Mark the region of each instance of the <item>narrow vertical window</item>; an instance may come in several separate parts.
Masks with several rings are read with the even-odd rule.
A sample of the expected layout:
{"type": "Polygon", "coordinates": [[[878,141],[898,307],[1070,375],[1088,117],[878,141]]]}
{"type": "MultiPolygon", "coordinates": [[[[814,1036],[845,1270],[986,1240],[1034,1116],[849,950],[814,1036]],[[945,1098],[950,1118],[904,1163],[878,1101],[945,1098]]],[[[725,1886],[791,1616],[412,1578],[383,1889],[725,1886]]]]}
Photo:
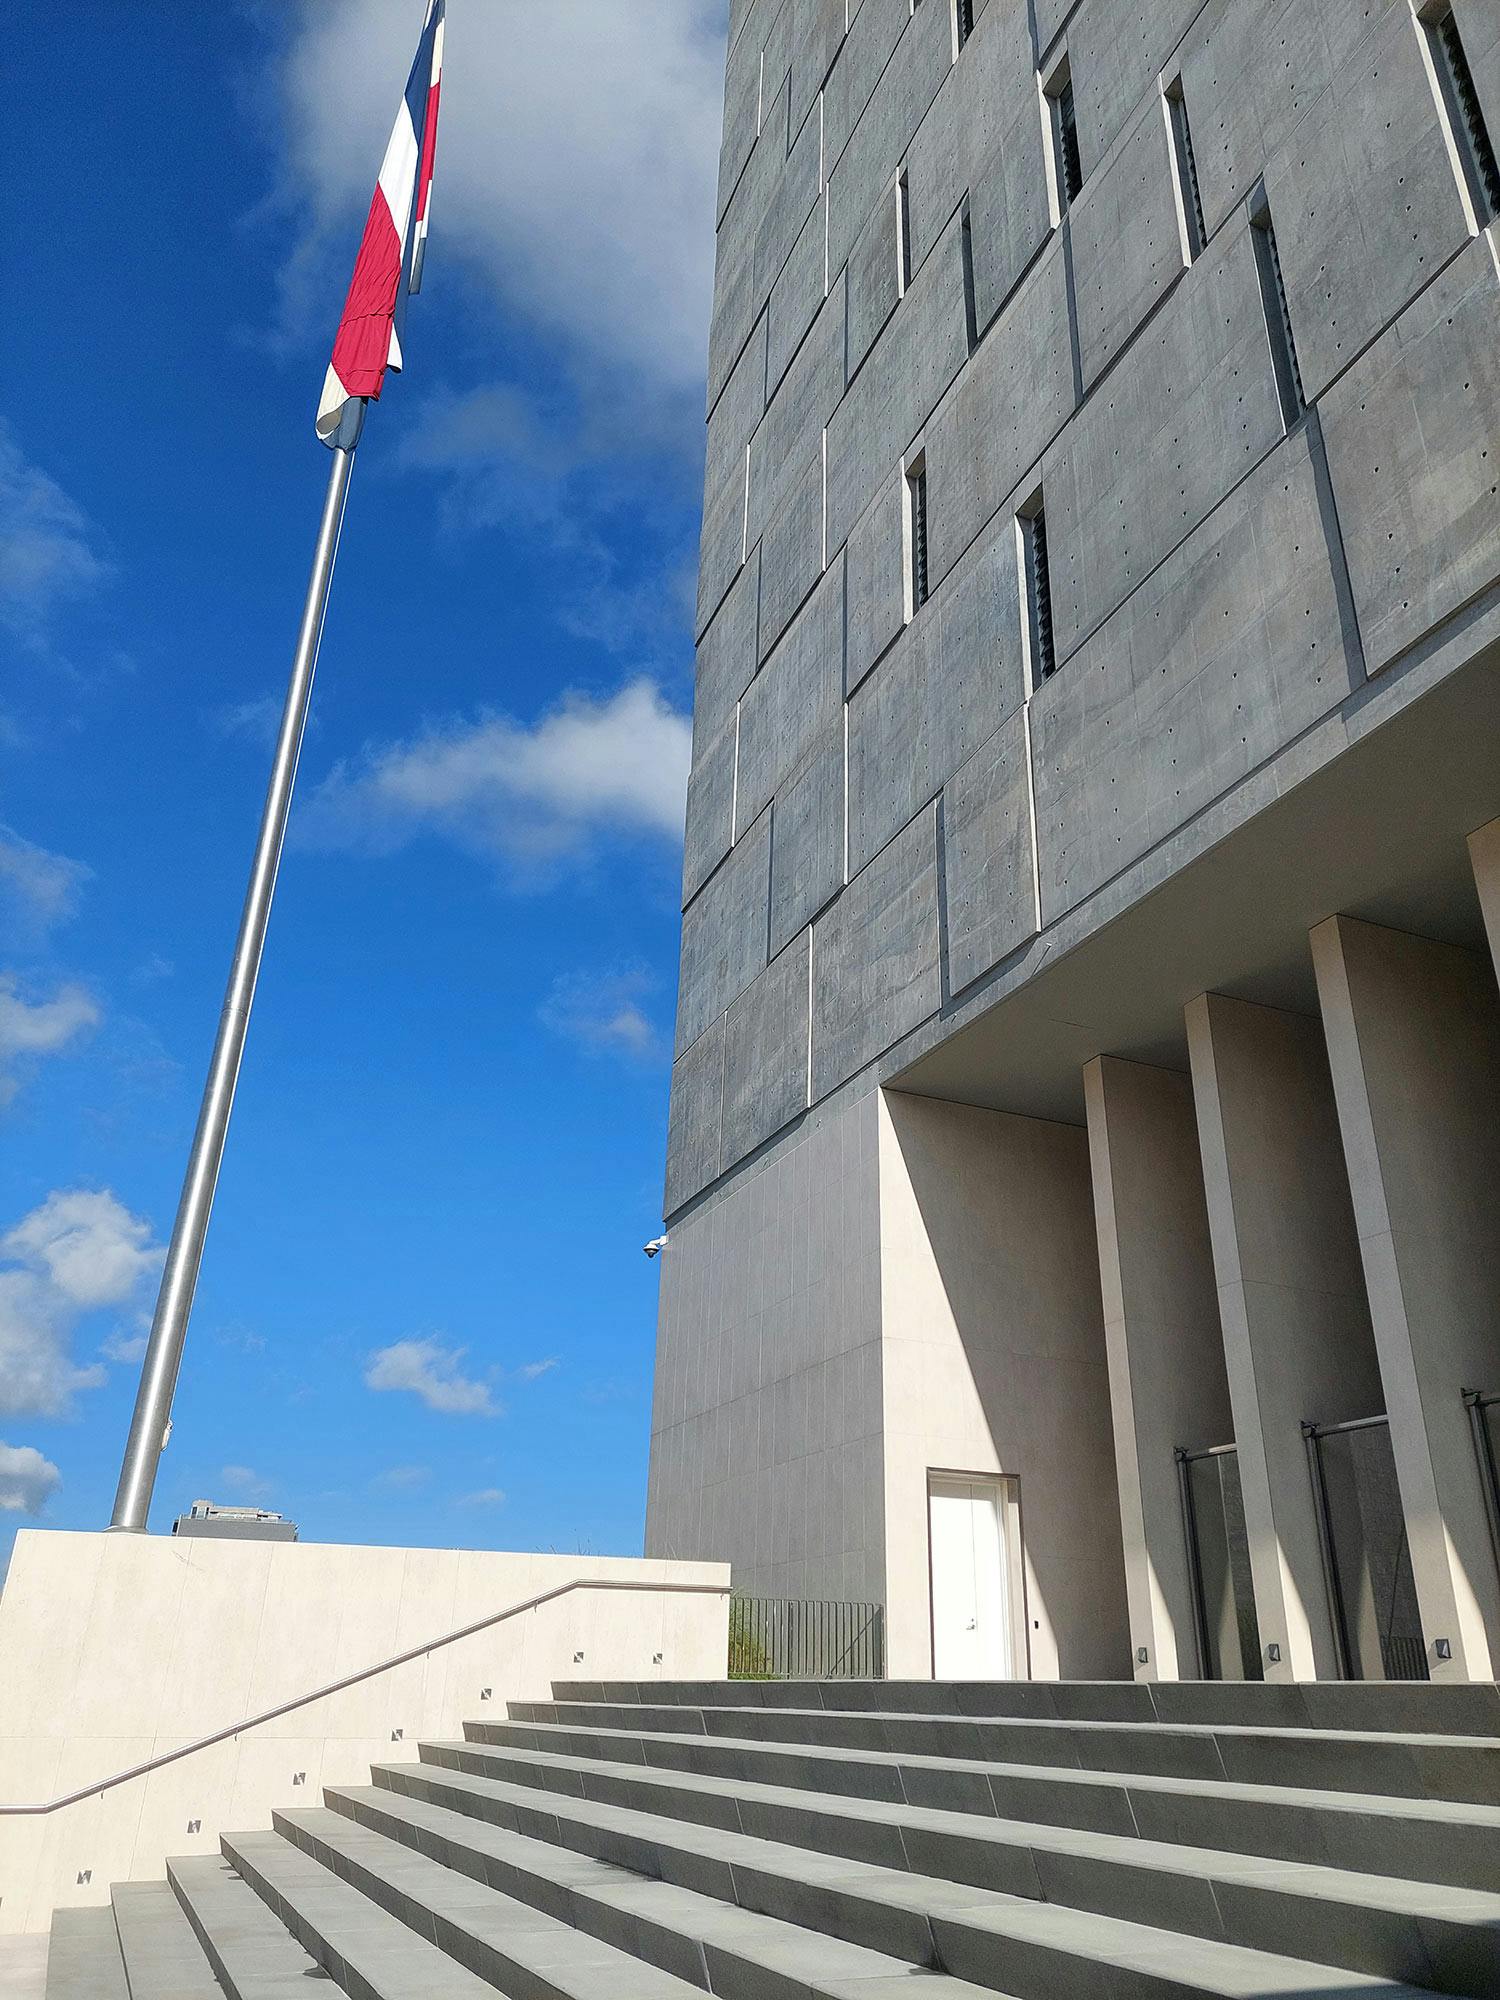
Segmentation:
{"type": "Polygon", "coordinates": [[[974,21],[973,0],[955,0],[955,39],[957,48],[961,50],[973,31],[974,21]]]}
{"type": "Polygon", "coordinates": [[[903,169],[898,178],[896,191],[897,209],[898,290],[898,297],[903,297],[911,284],[912,266],[909,183],[907,172],[903,169]]]}
{"type": "Polygon", "coordinates": [[[1031,687],[1033,691],[1056,671],[1046,517],[1040,493],[1019,519],[1022,564],[1026,603],[1031,687]]]}
{"type": "Polygon", "coordinates": [[[926,602],[929,594],[927,477],[924,457],[914,462],[907,470],[907,527],[909,558],[908,581],[908,617],[926,602]]]}
{"type": "Polygon", "coordinates": [[[1425,23],[1450,129],[1480,226],[1485,226],[1500,214],[1500,170],[1451,5],[1425,23]]]}
{"type": "Polygon", "coordinates": [[[1269,210],[1262,196],[1251,214],[1251,232],[1256,258],[1265,319],[1284,422],[1288,429],[1306,407],[1277,242],[1269,210]]]}
{"type": "Polygon", "coordinates": [[[1177,184],[1179,211],[1184,242],[1185,260],[1191,264],[1201,252],[1207,241],[1198,175],[1183,87],[1179,77],[1166,87],[1165,96],[1177,184]]]}
{"type": "Polygon", "coordinates": [[[1065,57],[1043,88],[1047,118],[1050,126],[1051,161],[1058,220],[1081,191],[1083,180],[1073,87],[1068,63],[1065,57]]]}

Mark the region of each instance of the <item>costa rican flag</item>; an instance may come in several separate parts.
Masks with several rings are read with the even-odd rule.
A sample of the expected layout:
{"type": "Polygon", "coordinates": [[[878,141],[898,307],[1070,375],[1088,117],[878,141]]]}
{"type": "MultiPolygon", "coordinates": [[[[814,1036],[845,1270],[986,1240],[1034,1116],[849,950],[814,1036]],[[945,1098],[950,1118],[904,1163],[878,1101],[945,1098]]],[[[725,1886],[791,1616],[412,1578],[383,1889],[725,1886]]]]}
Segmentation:
{"type": "Polygon", "coordinates": [[[383,161],[334,344],[316,419],[317,435],[330,446],[337,443],[346,408],[356,398],[379,399],[386,369],[402,367],[401,337],[407,296],[418,291],[428,228],[443,49],[445,0],[427,0],[422,36],[383,161]]]}

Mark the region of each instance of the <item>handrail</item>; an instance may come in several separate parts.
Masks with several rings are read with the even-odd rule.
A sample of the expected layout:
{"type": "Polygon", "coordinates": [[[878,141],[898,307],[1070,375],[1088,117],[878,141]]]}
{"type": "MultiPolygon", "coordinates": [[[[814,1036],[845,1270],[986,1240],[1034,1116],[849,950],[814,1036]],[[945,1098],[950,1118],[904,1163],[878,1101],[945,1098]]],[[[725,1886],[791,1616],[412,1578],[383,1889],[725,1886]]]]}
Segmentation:
{"type": "Polygon", "coordinates": [[[0,1803],[0,1817],[44,1815],[83,1801],[320,1700],[517,1616],[576,1590],[623,1591],[649,1591],[664,1594],[710,1594],[729,1597],[729,1584],[653,1582],[648,1580],[576,1578],[325,1685],[167,1751],[52,1800],[34,1803],[0,1803]]]}

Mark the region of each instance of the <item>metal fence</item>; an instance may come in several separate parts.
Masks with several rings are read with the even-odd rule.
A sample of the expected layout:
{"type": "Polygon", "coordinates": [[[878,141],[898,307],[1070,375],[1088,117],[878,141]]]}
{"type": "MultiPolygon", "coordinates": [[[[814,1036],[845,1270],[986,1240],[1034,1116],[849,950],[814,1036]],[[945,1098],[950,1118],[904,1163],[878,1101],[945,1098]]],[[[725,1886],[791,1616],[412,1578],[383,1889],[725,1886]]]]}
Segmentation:
{"type": "Polygon", "coordinates": [[[863,1602],[767,1598],[734,1594],[730,1605],[728,1678],[746,1680],[884,1678],[885,1669],[885,1625],[883,1604],[863,1602]]]}

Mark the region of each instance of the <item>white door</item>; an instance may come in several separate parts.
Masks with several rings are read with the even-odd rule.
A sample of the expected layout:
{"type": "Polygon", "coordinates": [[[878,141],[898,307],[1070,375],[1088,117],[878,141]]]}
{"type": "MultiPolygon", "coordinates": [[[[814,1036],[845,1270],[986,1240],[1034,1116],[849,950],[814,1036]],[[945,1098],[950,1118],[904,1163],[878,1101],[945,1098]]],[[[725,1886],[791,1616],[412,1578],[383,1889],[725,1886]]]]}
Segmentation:
{"type": "Polygon", "coordinates": [[[1009,1550],[1002,1516],[1003,1492],[997,1481],[934,1475],[929,1483],[929,1498],[934,1678],[965,1680],[1010,1678],[1014,1672],[1010,1608],[1009,1550]]]}

